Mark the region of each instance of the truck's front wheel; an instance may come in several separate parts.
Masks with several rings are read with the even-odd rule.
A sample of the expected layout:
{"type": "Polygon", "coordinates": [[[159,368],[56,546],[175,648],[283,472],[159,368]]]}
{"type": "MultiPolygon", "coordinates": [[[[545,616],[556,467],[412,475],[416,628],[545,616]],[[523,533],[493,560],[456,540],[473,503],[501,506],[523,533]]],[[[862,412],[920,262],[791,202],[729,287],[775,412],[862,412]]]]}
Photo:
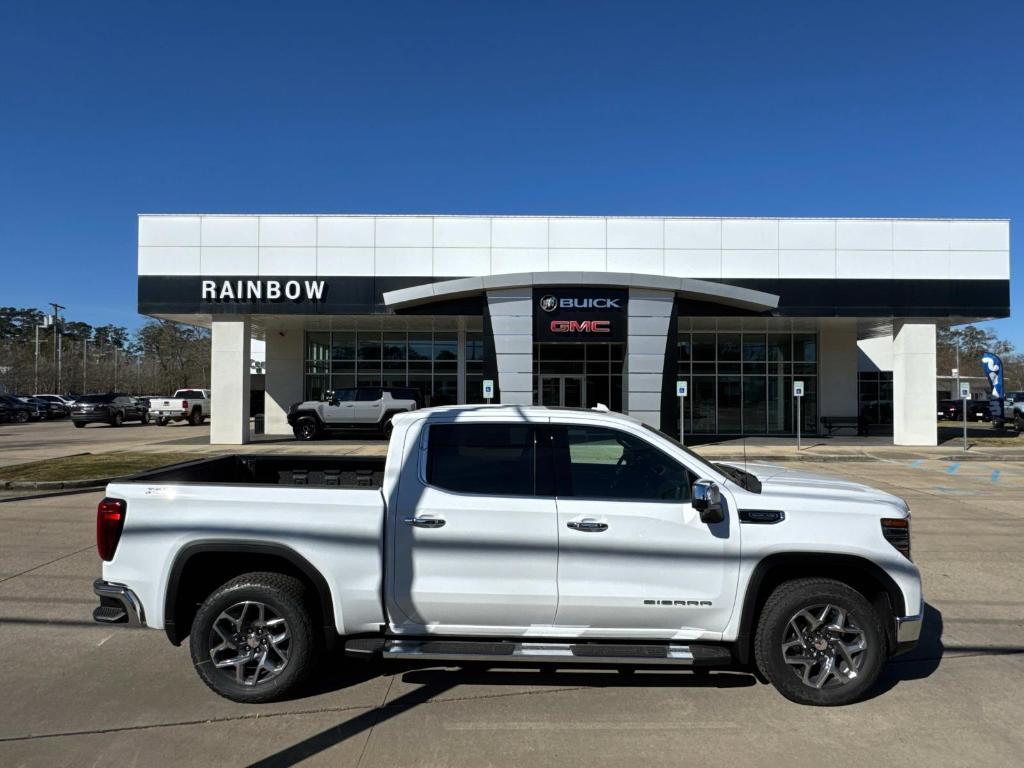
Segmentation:
{"type": "Polygon", "coordinates": [[[293,433],[298,440],[309,441],[314,440],[320,435],[320,430],[318,422],[313,417],[303,417],[298,420],[293,429],[293,433]]]}
{"type": "Polygon", "coordinates": [[[852,703],[868,692],[876,682],[885,660],[885,634],[876,611],[860,593],[840,581],[820,578],[809,578],[787,582],[776,588],[762,609],[755,638],[755,655],[759,670],[787,699],[802,704],[833,706],[852,703]]]}
{"type": "Polygon", "coordinates": [[[196,615],[190,634],[190,651],[195,666],[202,680],[219,695],[237,702],[258,703],[280,699],[296,689],[309,675],[315,663],[318,649],[304,585],[295,578],[277,573],[257,572],[242,575],[223,585],[207,598],[196,615]]]}

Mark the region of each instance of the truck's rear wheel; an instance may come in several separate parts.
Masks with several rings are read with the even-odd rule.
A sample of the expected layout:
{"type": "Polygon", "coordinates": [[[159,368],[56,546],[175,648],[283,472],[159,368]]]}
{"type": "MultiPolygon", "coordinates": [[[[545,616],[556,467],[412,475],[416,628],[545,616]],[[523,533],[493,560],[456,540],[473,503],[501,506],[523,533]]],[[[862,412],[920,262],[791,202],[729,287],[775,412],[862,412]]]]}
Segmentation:
{"type": "Polygon", "coordinates": [[[278,573],[258,572],[242,575],[226,583],[207,598],[196,615],[190,634],[190,651],[195,666],[202,680],[219,695],[237,702],[256,703],[276,700],[295,690],[309,675],[316,662],[318,646],[311,619],[304,586],[298,579],[278,573]]]}
{"type": "Polygon", "coordinates": [[[192,426],[197,426],[201,425],[203,420],[203,416],[201,410],[196,408],[190,412],[188,419],[188,423],[192,426]]]}
{"type": "Polygon", "coordinates": [[[762,609],[755,638],[755,655],[759,670],[787,699],[802,704],[833,706],[852,703],[868,692],[875,684],[885,660],[885,634],[876,611],[860,593],[843,583],[831,579],[809,578],[787,582],[776,588],[762,609]]]}

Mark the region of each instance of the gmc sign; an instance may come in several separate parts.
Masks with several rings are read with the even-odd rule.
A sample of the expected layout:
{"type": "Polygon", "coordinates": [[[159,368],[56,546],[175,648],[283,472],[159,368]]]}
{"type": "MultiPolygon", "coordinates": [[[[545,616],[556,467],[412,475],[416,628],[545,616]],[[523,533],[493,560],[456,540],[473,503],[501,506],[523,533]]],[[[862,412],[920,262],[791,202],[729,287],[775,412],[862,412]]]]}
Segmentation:
{"type": "Polygon", "coordinates": [[[624,289],[606,288],[554,287],[534,290],[534,341],[549,341],[626,341],[628,291],[624,289]]]}

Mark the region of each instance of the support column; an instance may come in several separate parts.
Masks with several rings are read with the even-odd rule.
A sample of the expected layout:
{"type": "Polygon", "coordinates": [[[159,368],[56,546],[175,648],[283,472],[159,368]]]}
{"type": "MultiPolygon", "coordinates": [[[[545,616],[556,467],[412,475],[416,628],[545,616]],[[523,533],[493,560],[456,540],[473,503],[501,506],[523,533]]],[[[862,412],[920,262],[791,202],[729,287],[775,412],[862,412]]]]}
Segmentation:
{"type": "Polygon", "coordinates": [[[631,288],[629,292],[626,383],[626,413],[657,429],[661,429],[662,394],[666,361],[666,343],[674,300],[674,292],[631,288]]]}
{"type": "Polygon", "coordinates": [[[503,405],[531,405],[533,398],[533,313],[532,289],[528,287],[488,291],[487,299],[493,335],[500,401],[503,405]]]}
{"type": "Polygon", "coordinates": [[[304,399],[304,331],[300,328],[268,328],[265,337],[266,350],[265,407],[265,433],[269,435],[289,435],[293,432],[287,421],[287,410],[291,405],[304,399]]]}
{"type": "Polygon", "coordinates": [[[250,322],[248,317],[212,321],[211,363],[211,419],[210,444],[243,444],[249,442],[250,372],[250,322]]]}
{"type": "Polygon", "coordinates": [[[937,446],[937,429],[935,409],[936,381],[936,329],[934,323],[919,323],[896,321],[894,325],[893,350],[893,401],[894,445],[937,446]]]}
{"type": "Polygon", "coordinates": [[[859,352],[855,320],[837,319],[823,319],[820,324],[819,335],[819,360],[817,393],[818,401],[818,430],[820,434],[821,416],[859,416],[858,387],[858,368],[859,352]]]}
{"type": "Polygon", "coordinates": [[[457,319],[457,391],[456,403],[460,404],[465,404],[467,399],[466,380],[466,324],[465,317],[460,316],[457,319]]]}

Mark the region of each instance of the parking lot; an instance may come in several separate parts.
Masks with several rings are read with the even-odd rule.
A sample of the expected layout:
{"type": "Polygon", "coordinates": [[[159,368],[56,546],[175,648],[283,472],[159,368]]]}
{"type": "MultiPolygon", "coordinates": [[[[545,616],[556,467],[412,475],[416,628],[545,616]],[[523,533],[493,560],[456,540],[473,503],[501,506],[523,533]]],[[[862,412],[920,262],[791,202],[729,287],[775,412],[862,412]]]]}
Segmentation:
{"type": "Polygon", "coordinates": [[[685,672],[534,671],[493,669],[385,668],[334,657],[307,696],[274,705],[242,706],[217,698],[194,675],[186,648],[174,649],[160,632],[93,625],[91,583],[101,570],[93,545],[96,492],[0,503],[0,647],[4,648],[5,694],[0,700],[0,766],[158,765],[179,759],[202,764],[276,766],[300,764],[369,766],[672,765],[744,766],[749,765],[1018,765],[1024,745],[1024,702],[1018,687],[1024,673],[1024,602],[1017,591],[1024,575],[1024,463],[916,461],[840,462],[820,469],[879,486],[907,497],[914,512],[914,555],[923,572],[928,611],[924,640],[917,651],[890,664],[876,697],[841,710],[797,707],[742,672],[714,672],[704,678],[685,672]]]}

